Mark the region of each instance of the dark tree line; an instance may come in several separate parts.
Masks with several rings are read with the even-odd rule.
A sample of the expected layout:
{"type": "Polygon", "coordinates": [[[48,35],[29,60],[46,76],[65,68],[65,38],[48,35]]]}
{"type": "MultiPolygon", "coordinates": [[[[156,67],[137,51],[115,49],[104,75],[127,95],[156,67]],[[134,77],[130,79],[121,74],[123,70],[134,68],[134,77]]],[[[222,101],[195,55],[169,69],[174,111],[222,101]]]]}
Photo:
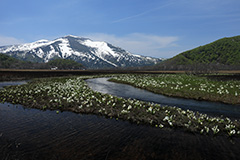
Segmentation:
{"type": "Polygon", "coordinates": [[[39,63],[27,61],[23,61],[12,57],[7,55],[3,54],[0,53],[0,68],[3,69],[49,69],[53,68],[58,69],[82,69],[84,68],[82,64],[79,63],[72,60],[64,59],[58,59],[52,60],[46,63],[39,63]]]}

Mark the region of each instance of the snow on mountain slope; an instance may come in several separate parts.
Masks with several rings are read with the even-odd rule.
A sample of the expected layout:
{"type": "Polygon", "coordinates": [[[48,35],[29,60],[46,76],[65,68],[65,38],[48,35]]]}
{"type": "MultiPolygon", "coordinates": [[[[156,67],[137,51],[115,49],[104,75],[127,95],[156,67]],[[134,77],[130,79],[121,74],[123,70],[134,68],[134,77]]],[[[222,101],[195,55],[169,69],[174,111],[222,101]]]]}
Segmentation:
{"type": "Polygon", "coordinates": [[[107,44],[108,43],[102,42],[98,42],[94,41],[96,42],[89,40],[87,40],[82,43],[89,47],[95,48],[96,50],[95,54],[100,57],[102,57],[106,55],[111,55],[115,57],[116,57],[120,56],[112,50],[107,44]]]}
{"type": "Polygon", "coordinates": [[[56,58],[71,59],[83,64],[87,68],[95,69],[102,68],[129,67],[133,67],[156,64],[156,63],[161,61],[161,59],[154,58],[131,54],[123,49],[114,46],[110,44],[105,42],[93,41],[87,38],[83,38],[75,36],[70,35],[63,37],[51,41],[45,40],[40,40],[32,43],[28,43],[19,45],[6,46],[0,47],[0,53],[4,53],[17,58],[24,60],[28,60],[36,62],[47,62],[52,59],[56,58]]]}
{"type": "Polygon", "coordinates": [[[46,45],[48,45],[48,40],[41,40],[31,43],[24,44],[20,45],[15,45],[8,47],[7,48],[5,51],[6,52],[21,51],[28,51],[32,49],[40,47],[46,45]]]}

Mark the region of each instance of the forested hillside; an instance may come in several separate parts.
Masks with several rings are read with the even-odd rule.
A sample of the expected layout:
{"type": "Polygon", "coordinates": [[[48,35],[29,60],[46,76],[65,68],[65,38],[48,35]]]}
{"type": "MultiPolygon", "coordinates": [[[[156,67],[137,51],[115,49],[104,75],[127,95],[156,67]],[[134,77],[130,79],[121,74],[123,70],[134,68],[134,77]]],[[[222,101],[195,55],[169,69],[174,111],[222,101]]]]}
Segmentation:
{"type": "Polygon", "coordinates": [[[174,57],[165,61],[154,67],[156,69],[175,69],[180,70],[184,69],[184,70],[188,69],[201,68],[208,67],[216,69],[239,69],[240,67],[240,36],[234,36],[236,37],[223,38],[203,46],[200,46],[194,49],[181,53],[174,57]]]}
{"type": "Polygon", "coordinates": [[[54,59],[56,60],[52,60],[47,63],[50,67],[57,67],[59,69],[81,69],[83,68],[82,64],[79,63],[69,59],[54,59]]]}
{"type": "Polygon", "coordinates": [[[27,62],[23,61],[17,59],[4,54],[1,54],[0,52],[0,68],[14,68],[18,69],[25,68],[29,68],[32,64],[31,62],[27,62]]]}
{"type": "Polygon", "coordinates": [[[177,63],[182,64],[201,63],[205,63],[207,64],[212,63],[216,63],[230,65],[240,65],[240,36],[236,36],[236,37],[225,38],[221,39],[209,44],[184,52],[174,58],[184,59],[185,57],[188,61],[180,61],[177,63]]]}
{"type": "Polygon", "coordinates": [[[7,55],[3,54],[0,53],[0,68],[5,69],[49,69],[53,68],[60,69],[82,69],[84,68],[82,64],[79,63],[72,60],[64,59],[58,59],[52,60],[46,63],[36,63],[28,61],[23,61],[12,57],[7,55]]]}

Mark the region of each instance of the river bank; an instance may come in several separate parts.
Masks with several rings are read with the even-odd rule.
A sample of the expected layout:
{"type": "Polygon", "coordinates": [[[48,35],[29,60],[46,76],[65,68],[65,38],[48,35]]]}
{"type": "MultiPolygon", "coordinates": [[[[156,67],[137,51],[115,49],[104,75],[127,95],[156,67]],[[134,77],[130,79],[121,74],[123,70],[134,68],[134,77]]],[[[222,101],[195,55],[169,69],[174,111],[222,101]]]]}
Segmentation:
{"type": "Polygon", "coordinates": [[[119,83],[128,84],[138,88],[140,88],[159,94],[161,94],[172,97],[178,97],[190,99],[211,101],[216,102],[220,102],[230,104],[240,104],[240,81],[236,80],[230,80],[227,78],[236,78],[236,76],[226,75],[228,76],[218,75],[214,75],[205,77],[203,76],[198,76],[182,74],[165,74],[153,75],[147,74],[143,75],[133,74],[128,74],[126,75],[120,75],[113,77],[110,81],[119,83]],[[206,77],[211,77],[210,79],[206,77]],[[225,80],[221,79],[225,78],[225,80]]]}

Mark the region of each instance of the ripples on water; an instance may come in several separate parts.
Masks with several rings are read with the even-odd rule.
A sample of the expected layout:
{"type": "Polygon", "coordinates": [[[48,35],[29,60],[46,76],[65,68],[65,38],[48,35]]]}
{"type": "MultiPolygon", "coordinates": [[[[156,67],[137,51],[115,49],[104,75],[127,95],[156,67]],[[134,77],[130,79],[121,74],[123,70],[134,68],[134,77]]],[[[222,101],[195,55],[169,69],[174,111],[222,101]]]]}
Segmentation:
{"type": "Polygon", "coordinates": [[[1,89],[6,86],[14,85],[18,85],[25,84],[28,82],[26,81],[8,81],[4,82],[0,82],[0,89],[1,89]]]}
{"type": "Polygon", "coordinates": [[[116,160],[121,159],[197,159],[238,159],[240,156],[239,150],[240,146],[240,140],[233,138],[232,140],[224,136],[211,137],[186,133],[180,130],[164,129],[132,124],[126,121],[111,119],[107,119],[103,117],[92,115],[85,115],[66,112],[56,114],[56,111],[43,111],[35,109],[26,109],[19,105],[17,107],[13,105],[5,103],[0,105],[0,159],[41,160],[53,160],[66,159],[70,160],[89,159],[103,160],[108,159],[116,160]]]}
{"type": "Polygon", "coordinates": [[[239,139],[233,139],[233,143],[226,137],[210,137],[191,134],[176,130],[155,128],[146,126],[140,126],[124,121],[109,119],[93,115],[84,115],[67,112],[58,114],[54,111],[42,111],[34,109],[25,109],[20,106],[18,107],[11,105],[8,108],[7,104],[0,104],[0,156],[9,159],[97,159],[160,159],[162,158],[169,159],[231,159],[238,158],[240,155],[239,151],[240,143],[239,139]]]}

